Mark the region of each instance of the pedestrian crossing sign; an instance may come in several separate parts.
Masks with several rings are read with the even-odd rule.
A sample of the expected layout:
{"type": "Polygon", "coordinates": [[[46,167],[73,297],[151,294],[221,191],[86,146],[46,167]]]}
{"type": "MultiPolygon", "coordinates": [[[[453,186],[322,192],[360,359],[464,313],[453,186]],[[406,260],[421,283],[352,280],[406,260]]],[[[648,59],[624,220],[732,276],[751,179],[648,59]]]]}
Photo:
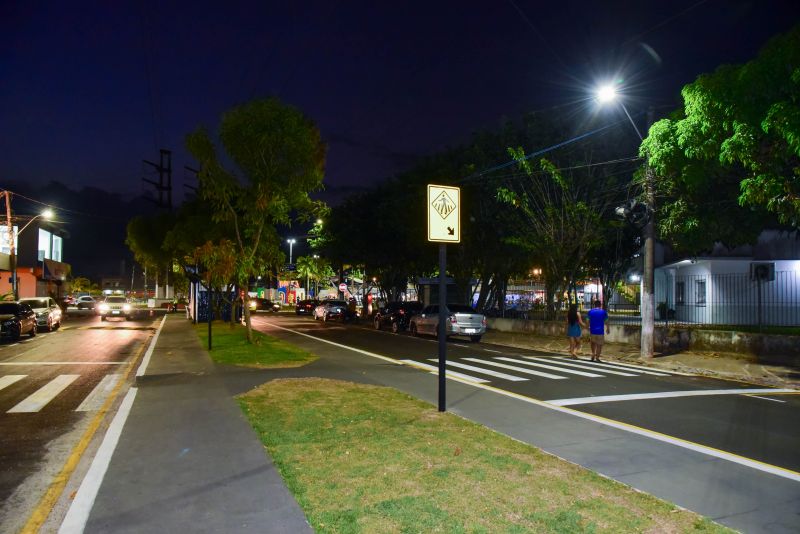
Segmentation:
{"type": "Polygon", "coordinates": [[[460,243],[460,188],[456,187],[429,184],[427,197],[428,207],[427,211],[428,223],[428,242],[460,243]]]}

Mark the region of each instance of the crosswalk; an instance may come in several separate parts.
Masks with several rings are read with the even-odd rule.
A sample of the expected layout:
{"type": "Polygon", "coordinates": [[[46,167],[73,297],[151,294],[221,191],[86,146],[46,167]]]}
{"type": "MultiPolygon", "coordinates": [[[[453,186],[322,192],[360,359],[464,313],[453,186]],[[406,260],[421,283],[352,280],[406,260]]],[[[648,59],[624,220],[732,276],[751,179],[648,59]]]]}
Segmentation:
{"type": "MultiPolygon", "coordinates": [[[[494,378],[516,382],[528,381],[532,378],[541,378],[551,380],[562,380],[574,378],[600,379],[606,377],[635,377],[643,375],[667,377],[676,374],[674,373],[626,363],[593,362],[589,360],[577,360],[564,357],[509,356],[498,356],[489,358],[464,357],[446,360],[446,376],[479,383],[488,383],[494,378]]],[[[405,358],[404,363],[438,374],[438,366],[405,358]]],[[[426,361],[438,362],[437,358],[430,358],[426,361]]]]}
{"type": "MultiPolygon", "coordinates": [[[[49,380],[37,389],[14,404],[11,408],[3,411],[10,414],[36,413],[43,410],[52,402],[71,388],[80,387],[75,384],[79,379],[81,375],[75,374],[61,374],[49,380]]],[[[106,375],[102,378],[75,409],[76,412],[89,412],[98,411],[124,375],[115,373],[106,375]]],[[[0,391],[15,386],[21,390],[26,390],[26,380],[36,380],[28,375],[15,375],[0,376],[0,391]]]]}

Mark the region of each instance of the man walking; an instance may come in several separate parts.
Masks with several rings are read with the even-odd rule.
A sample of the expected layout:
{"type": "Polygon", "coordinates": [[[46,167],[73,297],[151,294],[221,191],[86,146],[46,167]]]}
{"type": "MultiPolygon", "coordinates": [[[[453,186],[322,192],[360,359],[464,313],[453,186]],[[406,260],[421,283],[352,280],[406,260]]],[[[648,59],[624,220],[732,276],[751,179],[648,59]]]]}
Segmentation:
{"type": "Polygon", "coordinates": [[[592,355],[591,361],[595,361],[599,362],[602,349],[604,342],[604,333],[610,333],[610,327],[606,322],[608,319],[608,314],[606,310],[602,309],[600,300],[593,301],[593,308],[588,312],[588,316],[590,329],[590,339],[592,355]]]}

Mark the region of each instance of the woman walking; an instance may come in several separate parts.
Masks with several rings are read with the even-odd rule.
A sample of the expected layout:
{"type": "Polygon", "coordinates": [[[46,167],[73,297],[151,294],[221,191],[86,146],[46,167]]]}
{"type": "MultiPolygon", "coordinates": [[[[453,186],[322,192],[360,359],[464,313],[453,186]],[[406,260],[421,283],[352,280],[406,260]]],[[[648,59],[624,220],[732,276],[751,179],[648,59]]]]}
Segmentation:
{"type": "Polygon", "coordinates": [[[585,327],[580,314],[577,309],[577,305],[574,304],[569,307],[567,315],[567,335],[569,339],[569,349],[572,359],[578,359],[576,353],[580,350],[581,344],[581,328],[585,327]]]}

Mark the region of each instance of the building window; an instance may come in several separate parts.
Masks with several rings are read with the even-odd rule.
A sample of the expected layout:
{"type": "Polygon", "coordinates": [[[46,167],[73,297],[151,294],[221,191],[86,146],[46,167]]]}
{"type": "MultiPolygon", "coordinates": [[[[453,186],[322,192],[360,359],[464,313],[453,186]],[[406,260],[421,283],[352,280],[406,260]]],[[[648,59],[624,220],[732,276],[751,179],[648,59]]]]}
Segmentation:
{"type": "Polygon", "coordinates": [[[62,255],[63,239],[56,235],[52,235],[52,260],[62,262],[62,255]]]}
{"type": "Polygon", "coordinates": [[[51,238],[52,234],[49,232],[40,228],[38,236],[38,260],[42,261],[45,259],[51,259],[51,238]]]}
{"type": "Polygon", "coordinates": [[[675,303],[678,305],[685,305],[685,281],[675,281],[675,303]]]}
{"type": "Polygon", "coordinates": [[[701,280],[695,280],[695,301],[697,305],[705,306],[706,302],[706,280],[705,279],[701,280]]]}

